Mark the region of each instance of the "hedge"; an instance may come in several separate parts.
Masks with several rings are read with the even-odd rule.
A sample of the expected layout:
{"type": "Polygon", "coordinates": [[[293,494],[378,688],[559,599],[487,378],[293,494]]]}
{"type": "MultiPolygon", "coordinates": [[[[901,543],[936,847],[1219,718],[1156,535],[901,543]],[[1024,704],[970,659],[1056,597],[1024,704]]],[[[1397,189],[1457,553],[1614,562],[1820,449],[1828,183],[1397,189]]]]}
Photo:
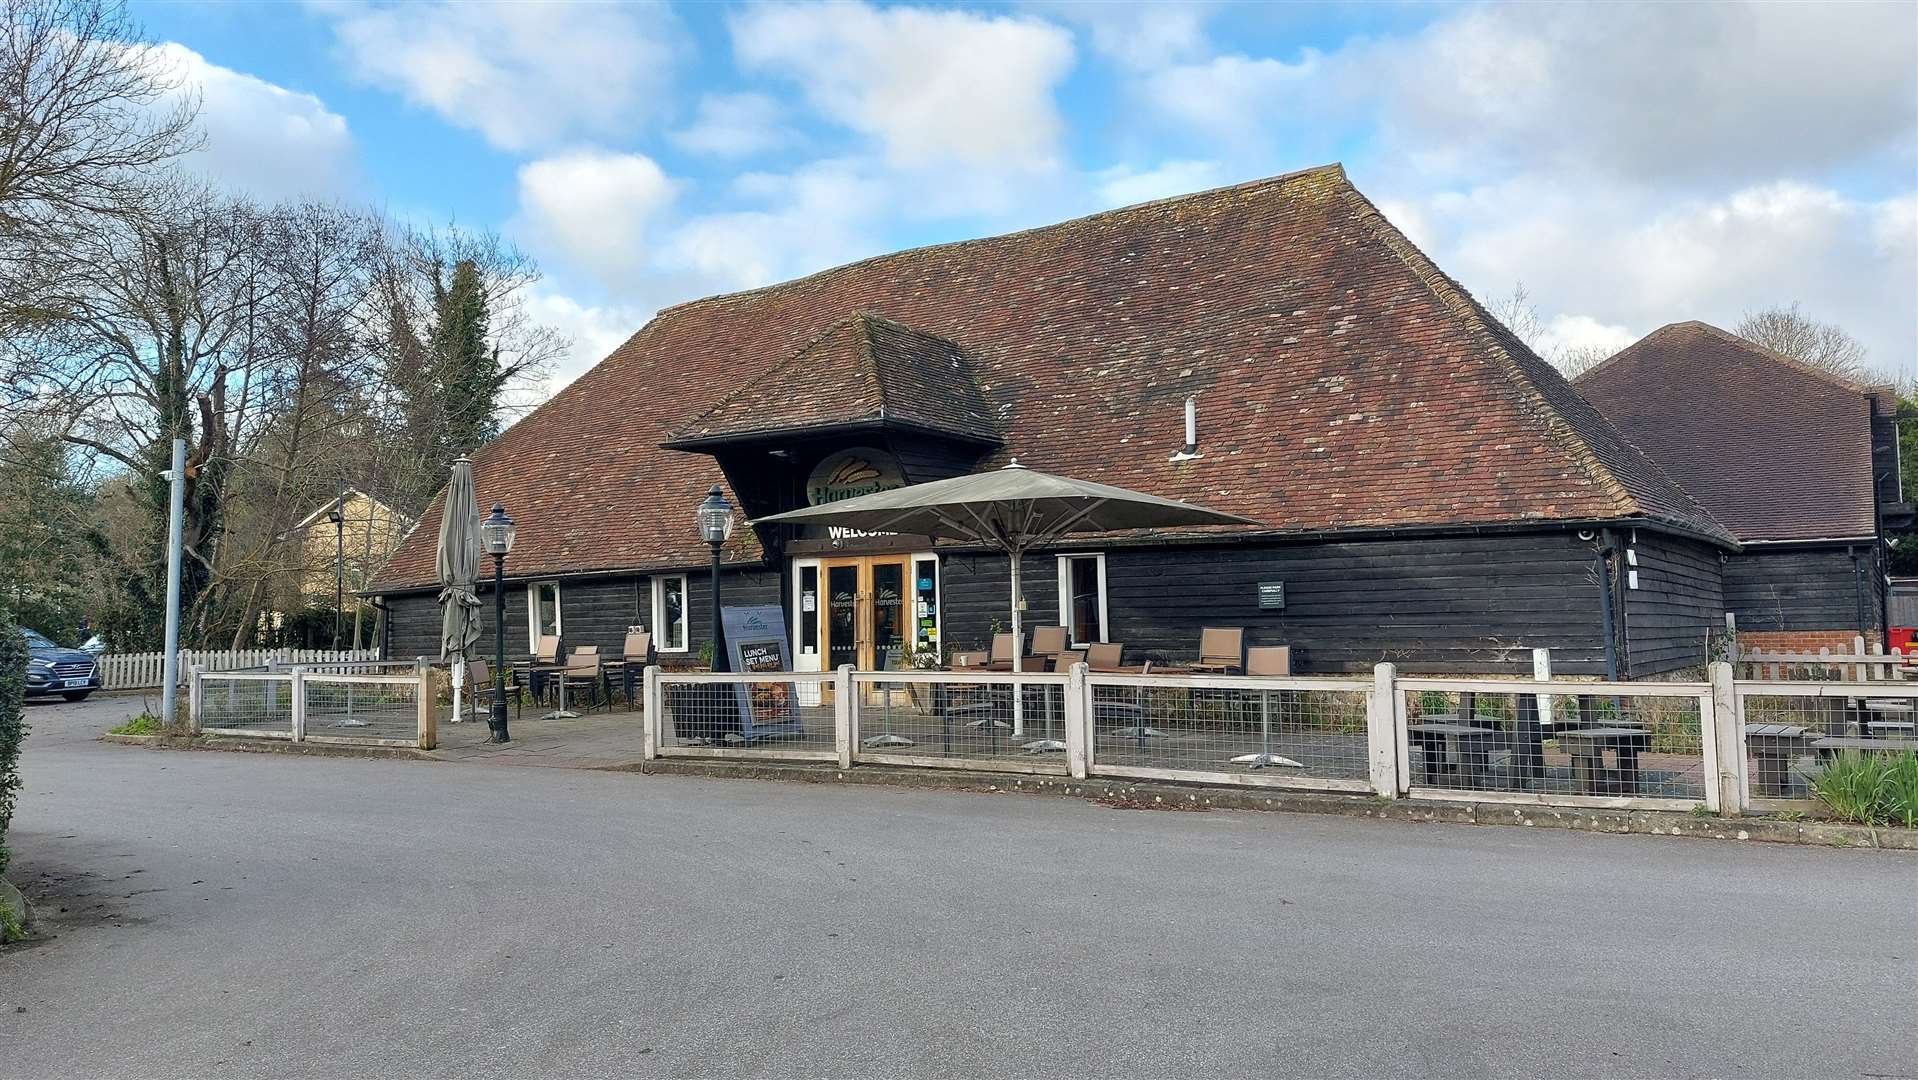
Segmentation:
{"type": "Polygon", "coordinates": [[[23,705],[26,673],[29,655],[25,637],[18,627],[0,620],[0,875],[7,869],[10,854],[5,842],[14,806],[15,794],[19,784],[17,765],[21,745],[26,733],[23,705]]]}

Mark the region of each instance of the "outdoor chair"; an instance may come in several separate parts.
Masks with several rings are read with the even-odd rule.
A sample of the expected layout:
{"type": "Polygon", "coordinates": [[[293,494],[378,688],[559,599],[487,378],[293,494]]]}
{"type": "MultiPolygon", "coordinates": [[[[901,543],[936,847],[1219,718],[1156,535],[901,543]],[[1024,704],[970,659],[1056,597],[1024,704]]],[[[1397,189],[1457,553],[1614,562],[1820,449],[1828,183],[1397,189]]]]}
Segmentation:
{"type": "MultiPolygon", "coordinates": [[[[1230,761],[1255,769],[1273,766],[1304,767],[1302,762],[1273,754],[1271,746],[1272,692],[1259,691],[1259,704],[1261,731],[1261,750],[1257,753],[1235,756],[1230,761]]],[[[1289,646],[1264,646],[1251,648],[1246,651],[1245,673],[1250,676],[1290,676],[1289,646]]]]}
{"type": "Polygon", "coordinates": [[[563,701],[568,687],[585,686],[591,690],[589,709],[595,704],[603,705],[604,675],[597,645],[577,646],[567,660],[565,667],[557,673],[559,700],[563,701]]]}
{"type": "Polygon", "coordinates": [[[525,677],[522,681],[529,689],[535,701],[541,700],[548,681],[547,676],[550,672],[539,670],[557,665],[560,646],[559,635],[540,635],[532,657],[514,666],[524,671],[525,677]]]}
{"type": "Polygon", "coordinates": [[[1197,673],[1226,674],[1238,673],[1244,670],[1244,632],[1242,628],[1219,628],[1207,627],[1202,630],[1199,661],[1191,666],[1191,670],[1197,673]]]}
{"type": "Polygon", "coordinates": [[[1058,626],[1043,626],[1032,629],[1032,654],[1038,656],[1051,656],[1066,650],[1071,646],[1066,628],[1058,626]]]}
{"type": "Polygon", "coordinates": [[[645,667],[650,661],[651,646],[650,633],[638,630],[626,633],[620,658],[605,661],[604,667],[609,680],[616,675],[619,679],[628,708],[637,705],[636,690],[637,683],[645,667]]]}
{"type": "Polygon", "coordinates": [[[1098,643],[1088,645],[1085,651],[1086,662],[1093,671],[1116,671],[1121,667],[1123,655],[1123,645],[1119,643],[1098,643]]]}
{"type": "Polygon", "coordinates": [[[995,669],[1010,670],[1012,663],[1020,648],[1012,633],[997,633],[993,637],[988,666],[995,669]]]}
{"type": "Polygon", "coordinates": [[[470,694],[472,712],[481,719],[490,718],[491,702],[494,696],[503,693],[509,695],[514,707],[514,719],[518,721],[522,705],[521,687],[514,673],[509,668],[501,685],[495,685],[489,665],[484,660],[468,662],[466,679],[470,694]],[[482,697],[487,701],[485,707],[481,706],[482,697]]]}

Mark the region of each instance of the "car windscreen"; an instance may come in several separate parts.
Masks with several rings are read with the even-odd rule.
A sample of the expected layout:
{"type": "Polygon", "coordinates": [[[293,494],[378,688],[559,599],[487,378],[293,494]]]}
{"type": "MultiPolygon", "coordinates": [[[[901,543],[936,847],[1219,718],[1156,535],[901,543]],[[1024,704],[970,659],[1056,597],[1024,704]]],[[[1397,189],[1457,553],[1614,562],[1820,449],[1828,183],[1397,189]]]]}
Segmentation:
{"type": "Polygon", "coordinates": [[[58,647],[55,643],[33,630],[23,628],[23,632],[31,649],[49,649],[58,647]]]}

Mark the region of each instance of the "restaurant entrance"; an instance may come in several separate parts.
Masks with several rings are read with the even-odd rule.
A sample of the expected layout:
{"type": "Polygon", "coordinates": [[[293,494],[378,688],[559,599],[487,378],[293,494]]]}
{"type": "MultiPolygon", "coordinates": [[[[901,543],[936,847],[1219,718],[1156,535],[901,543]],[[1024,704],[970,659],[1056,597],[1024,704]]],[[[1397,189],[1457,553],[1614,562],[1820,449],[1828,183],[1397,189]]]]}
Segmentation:
{"type": "Polygon", "coordinates": [[[937,560],[932,554],[898,553],[795,560],[794,640],[803,669],[830,670],[849,664],[860,670],[899,670],[913,666],[913,654],[936,651],[939,638],[937,560]]]}

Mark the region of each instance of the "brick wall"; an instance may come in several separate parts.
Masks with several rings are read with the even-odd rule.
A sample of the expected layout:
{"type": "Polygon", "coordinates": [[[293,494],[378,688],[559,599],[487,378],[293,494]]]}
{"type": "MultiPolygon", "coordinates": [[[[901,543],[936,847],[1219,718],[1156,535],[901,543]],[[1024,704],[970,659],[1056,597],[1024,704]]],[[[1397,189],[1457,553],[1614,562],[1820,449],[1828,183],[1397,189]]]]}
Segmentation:
{"type": "MultiPolygon", "coordinates": [[[[1855,629],[1834,629],[1830,630],[1755,631],[1740,631],[1738,637],[1740,649],[1747,652],[1817,653],[1820,649],[1829,648],[1833,653],[1852,652],[1859,631],[1855,629]]],[[[1866,650],[1871,648],[1876,635],[1866,634],[1866,650]]]]}

